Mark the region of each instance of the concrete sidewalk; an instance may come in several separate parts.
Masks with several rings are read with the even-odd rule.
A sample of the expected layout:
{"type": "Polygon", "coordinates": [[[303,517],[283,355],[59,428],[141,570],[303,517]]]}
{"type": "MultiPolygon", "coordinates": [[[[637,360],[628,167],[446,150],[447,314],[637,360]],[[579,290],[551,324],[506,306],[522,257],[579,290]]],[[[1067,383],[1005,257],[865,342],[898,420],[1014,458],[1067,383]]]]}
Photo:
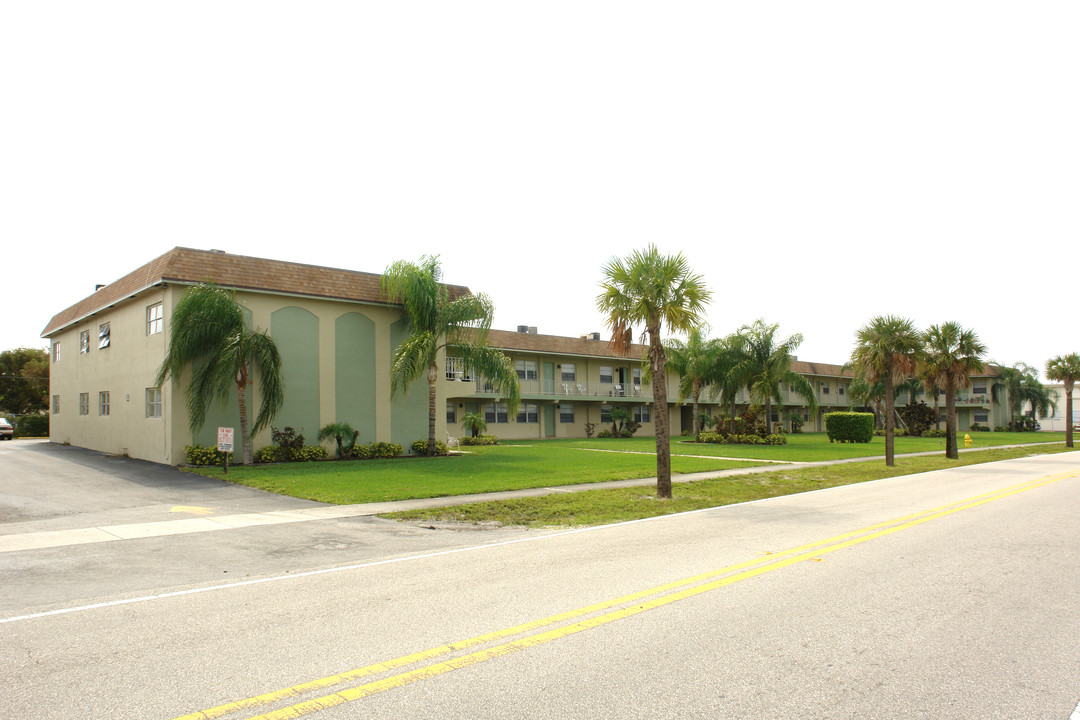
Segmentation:
{"type": "MultiPolygon", "coordinates": [[[[260,512],[137,523],[123,523],[90,527],[0,535],[0,553],[185,534],[199,533],[320,520],[370,516],[399,511],[466,504],[601,489],[652,486],[657,482],[655,477],[527,489],[479,494],[427,498],[337,506],[331,505],[260,512]]],[[[773,472],[783,469],[774,464],[755,467],[673,475],[674,484],[708,479],[773,472]]],[[[863,462],[883,461],[884,455],[815,462],[790,463],[790,468],[801,468],[863,462]]],[[[896,455],[899,457],[913,457],[939,455],[940,451],[896,455]]],[[[1048,443],[1031,443],[998,447],[1026,447],[1043,445],[1048,443]]],[[[975,448],[959,452],[976,452],[995,448],[975,448]]]]}

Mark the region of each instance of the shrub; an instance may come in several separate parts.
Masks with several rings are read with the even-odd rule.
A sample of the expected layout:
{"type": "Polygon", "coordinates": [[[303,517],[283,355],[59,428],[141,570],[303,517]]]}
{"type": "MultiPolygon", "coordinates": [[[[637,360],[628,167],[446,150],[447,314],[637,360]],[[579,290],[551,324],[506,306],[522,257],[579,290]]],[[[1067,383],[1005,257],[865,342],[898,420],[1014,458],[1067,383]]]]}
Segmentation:
{"type": "Polygon", "coordinates": [[[918,437],[922,435],[935,424],[937,415],[932,407],[928,406],[925,402],[919,401],[907,407],[901,412],[901,416],[908,430],[907,435],[918,437]]]}
{"type": "Polygon", "coordinates": [[[698,436],[697,441],[703,443],[722,443],[726,442],[724,436],[718,433],[714,432],[703,431],[698,436]]]}
{"type": "Polygon", "coordinates": [[[606,429],[598,432],[596,436],[599,438],[613,438],[614,436],[611,430],[606,430],[606,429]]]}
{"type": "Polygon", "coordinates": [[[371,455],[369,446],[361,444],[354,444],[350,450],[349,457],[357,459],[370,459],[371,455]]]}
{"type": "Polygon", "coordinates": [[[786,445],[788,441],[786,434],[779,433],[762,436],[755,434],[733,434],[729,435],[720,433],[708,432],[702,432],[698,437],[698,441],[704,443],[719,443],[760,445],[786,445]]]}
{"type": "Polygon", "coordinates": [[[874,416],[870,413],[846,412],[833,412],[824,414],[827,435],[831,442],[852,442],[869,443],[874,435],[874,416]]]}
{"type": "Polygon", "coordinates": [[[303,434],[297,432],[294,428],[286,426],[281,430],[271,427],[273,444],[276,446],[275,457],[277,462],[289,462],[295,460],[297,455],[301,453],[304,447],[304,438],[303,434]]]}
{"type": "Polygon", "coordinates": [[[26,415],[15,418],[13,424],[15,437],[49,437],[49,415],[45,414],[35,414],[33,415],[26,415]]]}
{"type": "MultiPolygon", "coordinates": [[[[188,465],[197,466],[219,466],[224,464],[225,453],[218,450],[214,447],[209,447],[196,444],[185,446],[184,450],[185,454],[185,461],[188,465]]],[[[234,455],[230,453],[230,462],[234,461],[234,455]]]]}
{"type": "Polygon", "coordinates": [[[353,445],[354,445],[359,435],[359,431],[355,430],[350,424],[342,422],[340,423],[332,423],[325,426],[320,430],[319,437],[319,441],[330,440],[335,440],[337,451],[337,457],[341,458],[349,456],[353,445]]]}
{"type": "Polygon", "coordinates": [[[460,444],[466,446],[490,446],[497,445],[498,443],[497,437],[493,435],[482,435],[475,437],[465,437],[460,439],[460,444]]]}
{"type": "Polygon", "coordinates": [[[591,439],[595,433],[596,423],[586,422],[584,425],[584,429],[588,438],[591,439]]]}
{"type": "MultiPolygon", "coordinates": [[[[428,440],[422,439],[412,443],[411,448],[412,452],[419,455],[426,455],[428,450],[428,440]]],[[[446,444],[437,440],[435,443],[436,450],[435,455],[444,456],[448,455],[448,448],[446,444]]]]}
{"type": "Polygon", "coordinates": [[[947,436],[947,431],[945,430],[932,429],[927,431],[923,434],[923,437],[939,438],[943,438],[947,436]]]}
{"type": "Polygon", "coordinates": [[[387,442],[373,442],[368,445],[369,453],[369,457],[373,459],[397,457],[403,453],[403,447],[399,444],[387,442]]]}
{"type": "Polygon", "coordinates": [[[1010,430],[1006,427],[1002,426],[995,426],[994,428],[994,432],[1007,432],[1010,430]]]}
{"type": "Polygon", "coordinates": [[[264,446],[254,453],[253,459],[255,463],[270,463],[277,462],[277,454],[278,448],[274,446],[264,446]]]}
{"type": "Polygon", "coordinates": [[[971,425],[970,428],[971,431],[988,431],[990,430],[989,426],[986,426],[976,422],[971,425]]]}
{"type": "Polygon", "coordinates": [[[791,431],[793,433],[801,433],[801,429],[804,423],[802,417],[796,414],[792,414],[790,417],[791,431]]]}

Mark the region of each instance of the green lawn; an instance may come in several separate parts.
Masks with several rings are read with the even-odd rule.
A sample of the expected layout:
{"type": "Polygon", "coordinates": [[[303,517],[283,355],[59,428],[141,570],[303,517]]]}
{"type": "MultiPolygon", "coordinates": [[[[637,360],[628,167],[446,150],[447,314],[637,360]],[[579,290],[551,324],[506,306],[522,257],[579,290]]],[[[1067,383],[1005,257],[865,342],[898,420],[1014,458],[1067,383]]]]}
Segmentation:
{"type": "MultiPolygon", "coordinates": [[[[508,441],[498,446],[465,448],[466,455],[437,458],[403,458],[390,460],[338,461],[280,464],[250,467],[232,466],[226,478],[220,468],[192,468],[197,473],[281,494],[338,504],[349,504],[479,493],[655,476],[655,455],[583,451],[559,442],[528,442],[508,441]]],[[[672,461],[673,473],[689,473],[760,465],[756,462],[676,457],[672,461]]]]}
{"type": "MultiPolygon", "coordinates": [[[[507,441],[500,446],[464,448],[469,454],[446,458],[413,458],[389,460],[302,463],[230,468],[228,481],[287,495],[337,504],[348,504],[469,494],[655,476],[655,441],[651,438],[621,439],[507,441]],[[593,452],[588,450],[612,450],[621,452],[593,452]]],[[[675,474],[720,470],[765,464],[758,460],[813,461],[884,455],[884,438],[877,437],[869,444],[830,444],[823,433],[790,434],[788,446],[711,445],[682,442],[681,438],[672,439],[672,467],[675,474]],[[720,457],[747,458],[741,462],[720,457]],[[688,457],[701,454],[709,458],[688,457]]],[[[1062,443],[1065,435],[1044,433],[972,433],[976,448],[1033,441],[1062,443]]],[[[939,439],[897,438],[896,452],[944,451],[939,439]]],[[[200,468],[193,471],[212,477],[224,478],[221,469],[200,468]]]]}
{"type": "Polygon", "coordinates": [[[614,488],[425,509],[387,514],[382,517],[428,522],[492,523],[533,527],[551,527],[597,525],[689,511],[916,473],[1067,450],[1063,443],[1037,448],[999,448],[976,453],[961,453],[959,460],[950,460],[941,455],[898,459],[894,468],[887,468],[882,460],[816,467],[779,466],[772,472],[682,483],[674,486],[672,500],[657,500],[654,487],[614,488]]]}

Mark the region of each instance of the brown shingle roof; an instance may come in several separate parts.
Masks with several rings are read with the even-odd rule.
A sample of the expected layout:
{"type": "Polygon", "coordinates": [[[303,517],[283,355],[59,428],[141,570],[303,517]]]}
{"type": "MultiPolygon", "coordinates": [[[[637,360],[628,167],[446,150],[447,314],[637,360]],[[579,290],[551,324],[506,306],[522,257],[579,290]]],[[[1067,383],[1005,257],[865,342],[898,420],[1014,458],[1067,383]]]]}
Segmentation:
{"type": "MultiPolygon", "coordinates": [[[[492,329],[487,337],[490,345],[502,350],[520,351],[553,354],[619,358],[623,357],[613,349],[607,341],[505,331],[492,329]]],[[[647,350],[647,346],[634,344],[631,348],[628,358],[636,360],[643,358],[647,350]]]]}
{"type": "MultiPolygon", "coordinates": [[[[222,286],[244,290],[279,292],[307,296],[388,305],[380,288],[381,274],[369,273],[177,247],[98,291],[54,316],[41,335],[47,336],[100,310],[130,297],[145,289],[164,282],[191,283],[210,280],[222,286]]],[[[447,285],[452,296],[470,293],[467,287],[447,285]]]]}

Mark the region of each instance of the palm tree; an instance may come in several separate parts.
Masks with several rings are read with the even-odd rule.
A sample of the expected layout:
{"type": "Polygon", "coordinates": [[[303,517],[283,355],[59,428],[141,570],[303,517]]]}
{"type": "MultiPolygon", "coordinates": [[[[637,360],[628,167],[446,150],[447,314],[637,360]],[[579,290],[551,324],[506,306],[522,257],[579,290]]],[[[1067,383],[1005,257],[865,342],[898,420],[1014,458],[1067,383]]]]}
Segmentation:
{"type": "Polygon", "coordinates": [[[747,357],[747,340],[743,332],[736,332],[726,336],[719,341],[720,351],[716,359],[713,373],[717,379],[712,385],[710,396],[714,398],[719,395],[722,404],[728,404],[730,408],[730,419],[734,420],[736,413],[736,403],[737,395],[744,383],[737,373],[737,369],[747,357]]]}
{"type": "Polygon", "coordinates": [[[771,432],[771,405],[773,398],[783,407],[782,385],[786,384],[806,401],[812,415],[817,412],[817,402],[813,387],[807,379],[791,370],[794,352],[802,342],[802,335],[797,333],[781,341],[776,340],[777,324],[769,324],[760,319],[740,330],[746,341],[746,356],[733,372],[739,377],[748,389],[752,399],[764,406],[766,432],[771,432]]]}
{"type": "Polygon", "coordinates": [[[273,340],[265,331],[249,329],[245,326],[243,309],[233,292],[207,282],[190,287],[177,304],[171,316],[169,346],[155,383],[159,387],[169,378],[179,381],[185,368],[191,366],[191,378],[185,391],[190,430],[194,436],[203,425],[211,402],[216,398],[224,405],[233,386],[237,392],[243,464],[253,464],[251,437],[268,426],[282,406],[284,398],[280,354],[273,340]],[[261,403],[254,423],[249,427],[246,390],[257,376],[261,385],[261,403]]]}
{"type": "Polygon", "coordinates": [[[1066,447],[1074,448],[1073,433],[1073,401],[1072,396],[1074,384],[1080,379],[1080,354],[1072,353],[1067,355],[1054,357],[1047,362],[1046,369],[1047,378],[1064,384],[1066,403],[1065,415],[1066,419],[1066,447]]]}
{"type": "Polygon", "coordinates": [[[1031,431],[1037,430],[1037,417],[1048,417],[1056,408],[1056,402],[1051,398],[1057,394],[1053,393],[1041,383],[1036,374],[1024,379],[1021,393],[1023,400],[1031,404],[1031,431]]]}
{"type": "Polygon", "coordinates": [[[702,323],[702,313],[711,295],[700,276],[691,274],[688,263],[681,253],[674,256],[663,256],[651,243],[644,251],[635,251],[625,259],[613,258],[603,268],[602,292],[597,299],[598,309],[607,316],[607,322],[612,334],[610,345],[624,356],[630,353],[633,342],[633,325],[643,323],[642,341],[648,340],[647,355],[653,390],[657,460],[657,497],[671,498],[670,437],[666,381],[666,355],[660,334],[665,325],[671,332],[687,332],[702,323]]]}
{"type": "Polygon", "coordinates": [[[668,367],[680,377],[677,403],[681,405],[688,397],[693,401],[694,434],[695,438],[702,432],[700,405],[700,395],[705,386],[719,381],[717,374],[723,350],[722,342],[715,339],[705,340],[701,329],[695,328],[688,333],[686,342],[671,340],[664,343],[667,359],[668,367]]]}
{"type": "Polygon", "coordinates": [[[946,458],[958,459],[957,439],[956,394],[958,389],[970,386],[970,374],[982,372],[984,365],[982,358],[987,348],[980,342],[976,333],[953,322],[947,322],[940,325],[932,325],[923,335],[924,346],[921,369],[922,374],[944,390],[946,407],[946,458]]]}
{"type": "Polygon", "coordinates": [[[920,343],[919,334],[911,320],[890,315],[874,317],[856,332],[856,344],[851,357],[856,374],[862,376],[870,383],[882,380],[885,405],[886,466],[895,466],[894,452],[895,435],[894,403],[894,385],[913,372],[916,366],[920,343]]]}
{"type": "Polygon", "coordinates": [[[462,422],[463,428],[470,432],[470,436],[475,438],[487,430],[486,421],[484,415],[478,412],[465,413],[462,417],[462,422]]]}
{"type": "Polygon", "coordinates": [[[354,446],[359,435],[359,431],[355,430],[349,423],[341,422],[337,422],[326,425],[319,432],[319,440],[322,441],[333,439],[336,444],[337,457],[340,459],[351,453],[354,446]]]}
{"type": "Polygon", "coordinates": [[[464,359],[465,364],[484,376],[505,397],[510,415],[516,414],[520,398],[518,378],[512,363],[503,353],[487,344],[487,337],[493,318],[494,306],[485,294],[464,294],[452,300],[446,286],[441,283],[442,274],[438,256],[423,256],[418,264],[400,260],[387,268],[382,277],[382,291],[389,301],[402,303],[410,334],[394,351],[391,368],[391,395],[406,391],[411,384],[426,373],[429,403],[429,430],[427,454],[433,456],[436,452],[436,391],[439,374],[438,358],[441,350],[464,359]]]}
{"type": "Polygon", "coordinates": [[[848,393],[850,400],[850,407],[854,408],[861,407],[868,407],[873,411],[875,422],[877,428],[879,420],[884,428],[884,411],[881,407],[884,403],[884,383],[880,378],[873,382],[869,382],[864,377],[854,376],[848,388],[848,393]]]}
{"type": "Polygon", "coordinates": [[[1022,431],[1024,427],[1022,408],[1025,402],[1032,402],[1034,415],[1035,406],[1041,405],[1044,415],[1050,404],[1048,395],[1044,390],[1038,380],[1037,369],[1022,362],[1018,362],[1010,366],[1000,366],[998,379],[991,385],[991,396],[994,403],[999,402],[1001,390],[1006,393],[1010,411],[1010,431],[1022,431]]]}

